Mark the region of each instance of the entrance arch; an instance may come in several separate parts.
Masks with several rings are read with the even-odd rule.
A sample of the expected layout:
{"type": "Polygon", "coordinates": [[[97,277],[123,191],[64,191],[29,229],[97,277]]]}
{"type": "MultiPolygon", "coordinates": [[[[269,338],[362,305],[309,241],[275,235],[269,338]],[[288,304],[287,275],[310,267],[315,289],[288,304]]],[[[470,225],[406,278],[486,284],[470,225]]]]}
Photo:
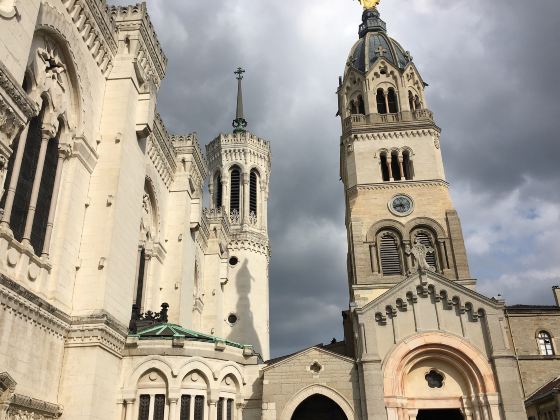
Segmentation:
{"type": "Polygon", "coordinates": [[[320,394],[314,394],[306,399],[297,407],[290,420],[348,420],[343,410],[331,399],[320,394]]]}
{"type": "Polygon", "coordinates": [[[401,420],[418,419],[422,420],[455,419],[501,420],[498,394],[493,372],[484,354],[465,339],[447,333],[430,332],[416,335],[397,346],[387,357],[383,365],[384,377],[384,396],[389,418],[401,420]]]}
{"type": "MultiPolygon", "coordinates": [[[[344,415],[341,420],[354,420],[354,409],[346,399],[340,393],[329,387],[323,385],[315,385],[314,384],[302,389],[295,395],[292,398],[286,405],[281,414],[280,420],[292,420],[292,418],[299,406],[309,398],[315,396],[325,397],[335,403],[344,415]]],[[[316,418],[319,419],[319,417],[311,417],[310,419],[316,418]]],[[[325,420],[327,417],[323,417],[325,420]]]]}

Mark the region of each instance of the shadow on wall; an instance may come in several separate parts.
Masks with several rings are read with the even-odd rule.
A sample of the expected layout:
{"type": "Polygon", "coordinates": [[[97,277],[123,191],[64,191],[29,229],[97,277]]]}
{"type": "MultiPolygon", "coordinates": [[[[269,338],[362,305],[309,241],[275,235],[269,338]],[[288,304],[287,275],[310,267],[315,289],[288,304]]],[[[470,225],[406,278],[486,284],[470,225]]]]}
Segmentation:
{"type": "Polygon", "coordinates": [[[232,331],[228,337],[228,339],[244,344],[252,344],[256,352],[261,353],[261,344],[255,326],[255,322],[253,313],[251,309],[251,303],[250,294],[252,287],[252,283],[256,281],[249,270],[247,258],[245,259],[236,276],[235,282],[236,286],[238,299],[236,307],[237,322],[232,327],[232,331]]]}

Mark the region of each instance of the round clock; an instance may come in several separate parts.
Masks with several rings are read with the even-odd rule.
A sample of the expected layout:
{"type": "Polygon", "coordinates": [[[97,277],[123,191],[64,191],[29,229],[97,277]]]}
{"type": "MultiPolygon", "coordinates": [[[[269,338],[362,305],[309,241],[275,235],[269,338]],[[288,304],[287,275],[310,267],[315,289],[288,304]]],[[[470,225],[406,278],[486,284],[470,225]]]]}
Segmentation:
{"type": "Polygon", "coordinates": [[[411,214],[414,208],[413,200],[408,196],[400,194],[396,196],[391,199],[388,205],[390,211],[394,214],[398,216],[406,216],[411,214]]]}

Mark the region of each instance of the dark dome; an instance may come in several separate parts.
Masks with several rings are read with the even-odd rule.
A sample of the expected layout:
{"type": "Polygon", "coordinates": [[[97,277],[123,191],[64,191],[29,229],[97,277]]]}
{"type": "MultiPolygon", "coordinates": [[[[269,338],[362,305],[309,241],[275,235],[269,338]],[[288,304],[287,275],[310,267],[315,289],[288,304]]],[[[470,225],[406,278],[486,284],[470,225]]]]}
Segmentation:
{"type": "Polygon", "coordinates": [[[369,9],[364,12],[362,19],[363,23],[360,26],[360,38],[352,48],[349,58],[349,63],[355,68],[364,73],[368,71],[379,58],[383,58],[400,69],[404,69],[408,63],[412,61],[410,54],[404,50],[398,42],[388,36],[386,32],[386,24],[381,18],[377,9],[369,9]]]}

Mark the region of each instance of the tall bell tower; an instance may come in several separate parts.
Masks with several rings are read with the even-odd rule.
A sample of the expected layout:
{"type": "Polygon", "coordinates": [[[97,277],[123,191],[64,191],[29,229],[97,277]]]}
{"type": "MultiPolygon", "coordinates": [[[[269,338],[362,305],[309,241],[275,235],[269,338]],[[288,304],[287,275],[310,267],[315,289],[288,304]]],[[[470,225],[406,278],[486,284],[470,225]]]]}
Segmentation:
{"type": "Polygon", "coordinates": [[[473,289],[476,283],[470,276],[460,221],[451,199],[440,147],[440,129],[435,123],[433,114],[428,108],[424,92],[427,86],[413,61],[411,54],[387,34],[386,26],[376,6],[365,7],[359,31],[359,39],[352,48],[338,87],[339,110],[342,126],[340,149],[340,168],[346,200],[346,221],[348,240],[348,266],[351,301],[365,303],[371,301],[415,271],[418,264],[411,251],[416,242],[425,245],[430,251],[426,259],[432,271],[473,289]]]}
{"type": "Polygon", "coordinates": [[[230,235],[228,247],[228,265],[227,282],[222,284],[223,294],[222,310],[223,320],[222,330],[228,339],[245,344],[253,345],[256,351],[267,361],[270,355],[269,334],[269,263],[270,253],[267,222],[267,211],[271,165],[271,154],[269,142],[249,132],[243,110],[242,80],[245,70],[238,68],[236,73],[238,84],[237,109],[236,116],[233,122],[233,133],[221,134],[206,146],[210,177],[209,188],[211,199],[211,207],[225,215],[230,235]]]}

